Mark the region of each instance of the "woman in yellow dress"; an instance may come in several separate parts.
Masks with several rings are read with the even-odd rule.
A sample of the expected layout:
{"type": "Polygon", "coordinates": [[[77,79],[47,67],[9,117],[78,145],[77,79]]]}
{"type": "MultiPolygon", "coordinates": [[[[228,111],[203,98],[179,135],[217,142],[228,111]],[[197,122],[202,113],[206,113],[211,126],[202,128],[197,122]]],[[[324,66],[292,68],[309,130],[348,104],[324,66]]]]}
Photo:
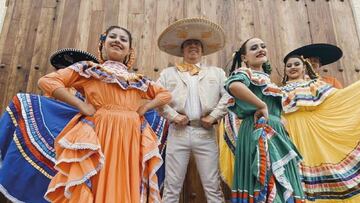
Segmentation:
{"type": "Polygon", "coordinates": [[[58,172],[51,180],[45,198],[52,202],[94,202],[98,203],[111,202],[161,202],[157,181],[156,173],[162,162],[158,149],[158,141],[155,133],[151,130],[149,125],[144,119],[144,113],[150,109],[158,107],[169,102],[172,95],[166,90],[141,75],[128,72],[133,61],[132,48],[132,41],[130,32],[120,26],[112,26],[101,36],[99,47],[100,57],[104,62],[100,64],[88,61],[78,62],[68,67],[46,75],[39,80],[39,86],[46,93],[79,109],[80,113],[72,119],[58,136],[55,143],[56,155],[56,168],[58,172]],[[85,101],[80,100],[67,91],[66,87],[73,87],[85,96],[85,101]],[[143,99],[149,99],[147,103],[143,104],[143,99]]]}
{"type": "Polygon", "coordinates": [[[344,89],[336,89],[330,85],[320,80],[317,80],[317,75],[313,70],[309,61],[298,55],[289,55],[285,58],[284,81],[285,85],[282,88],[284,95],[282,102],[283,109],[288,131],[291,138],[303,157],[303,161],[301,165],[302,180],[306,197],[308,201],[324,202],[360,202],[360,101],[360,81],[354,83],[344,89]],[[310,78],[310,80],[304,80],[306,73],[310,78]]]}

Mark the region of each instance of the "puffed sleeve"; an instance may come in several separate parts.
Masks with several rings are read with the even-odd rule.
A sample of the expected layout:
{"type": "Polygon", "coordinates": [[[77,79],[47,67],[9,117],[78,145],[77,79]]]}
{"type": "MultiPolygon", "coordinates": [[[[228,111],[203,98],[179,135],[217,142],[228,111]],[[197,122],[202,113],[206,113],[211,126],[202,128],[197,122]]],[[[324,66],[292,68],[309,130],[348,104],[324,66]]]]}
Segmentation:
{"type": "Polygon", "coordinates": [[[160,100],[161,104],[162,105],[168,104],[171,100],[171,94],[168,90],[161,86],[156,84],[153,82],[151,82],[146,92],[144,92],[143,97],[145,99],[153,99],[155,98],[160,100]]]}
{"type": "Polygon", "coordinates": [[[72,87],[73,87],[80,92],[83,93],[83,90],[82,85],[86,80],[86,79],[82,77],[75,71],[69,68],[64,68],[66,69],[61,69],[55,72],[50,73],[40,78],[38,82],[38,86],[45,92],[45,94],[52,96],[53,92],[57,89],[63,87],[67,88],[72,87]]]}
{"type": "Polygon", "coordinates": [[[231,83],[236,82],[240,82],[247,86],[248,87],[249,87],[251,83],[250,79],[245,73],[239,72],[229,77],[226,81],[224,86],[226,91],[230,94],[232,93],[229,90],[229,86],[230,88],[231,83]]]}

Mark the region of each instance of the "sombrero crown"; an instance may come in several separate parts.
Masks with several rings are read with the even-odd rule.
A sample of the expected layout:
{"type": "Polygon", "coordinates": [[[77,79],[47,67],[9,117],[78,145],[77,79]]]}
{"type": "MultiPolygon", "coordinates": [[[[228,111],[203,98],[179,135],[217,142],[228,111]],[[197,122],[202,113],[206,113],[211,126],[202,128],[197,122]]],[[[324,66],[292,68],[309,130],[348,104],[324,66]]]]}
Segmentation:
{"type": "Polygon", "coordinates": [[[225,37],[224,30],[218,25],[208,20],[201,18],[185,18],[177,21],[167,27],[160,35],[158,39],[158,47],[163,51],[171,55],[182,57],[183,55],[181,48],[183,42],[189,39],[196,39],[202,42],[203,48],[203,55],[207,55],[215,52],[221,49],[225,46],[225,37]]]}

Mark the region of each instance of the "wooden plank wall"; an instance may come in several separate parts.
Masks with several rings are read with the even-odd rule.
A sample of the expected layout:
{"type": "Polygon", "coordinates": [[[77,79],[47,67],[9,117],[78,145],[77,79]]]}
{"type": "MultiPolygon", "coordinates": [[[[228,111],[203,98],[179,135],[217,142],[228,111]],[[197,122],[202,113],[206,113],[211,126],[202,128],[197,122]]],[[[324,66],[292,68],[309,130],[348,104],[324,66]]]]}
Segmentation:
{"type": "MultiPolygon", "coordinates": [[[[27,92],[40,93],[36,82],[42,75],[55,70],[49,64],[48,59],[51,53],[60,48],[73,47],[87,50],[96,55],[98,35],[107,27],[111,25],[120,25],[126,27],[133,33],[134,45],[137,55],[136,69],[155,80],[162,69],[180,59],[161,52],[157,47],[157,37],[166,26],[178,19],[186,17],[205,17],[223,26],[227,37],[226,47],[218,53],[205,57],[204,62],[228,69],[224,66],[229,62],[234,51],[238,49],[241,43],[248,38],[255,36],[262,38],[267,44],[273,69],[272,79],[279,82],[283,72],[282,58],[287,52],[304,44],[323,42],[337,44],[344,51],[344,57],[338,62],[324,68],[323,74],[335,76],[347,86],[360,78],[360,45],[350,0],[175,0],[25,0],[6,0],[7,10],[0,38],[0,108],[2,112],[10,99],[18,92],[27,92]]],[[[204,195],[201,188],[199,178],[191,162],[189,175],[186,180],[181,202],[204,202],[204,195]]]]}

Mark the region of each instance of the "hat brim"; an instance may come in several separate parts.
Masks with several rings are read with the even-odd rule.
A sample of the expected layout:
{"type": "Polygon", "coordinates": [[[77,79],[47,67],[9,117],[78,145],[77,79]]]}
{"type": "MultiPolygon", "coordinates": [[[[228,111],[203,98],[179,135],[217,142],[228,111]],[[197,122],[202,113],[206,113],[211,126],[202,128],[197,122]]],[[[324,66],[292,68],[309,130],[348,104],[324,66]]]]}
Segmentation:
{"type": "Polygon", "coordinates": [[[299,55],[304,57],[305,58],[314,57],[318,57],[320,60],[321,65],[325,65],[330,64],[338,60],[342,57],[343,53],[341,49],[338,47],[334,45],[328,44],[311,44],[299,48],[292,51],[285,56],[283,62],[284,60],[284,64],[290,56],[295,55],[299,55]]]}
{"type": "Polygon", "coordinates": [[[52,54],[50,58],[50,62],[56,69],[60,69],[65,68],[77,62],[82,61],[92,61],[96,63],[99,63],[97,58],[92,54],[85,51],[73,48],[65,48],[59,50],[52,54]]]}
{"type": "Polygon", "coordinates": [[[158,47],[163,51],[171,55],[182,57],[183,55],[181,48],[183,42],[189,39],[195,39],[201,41],[203,47],[203,51],[202,55],[207,55],[213,53],[222,49],[225,45],[225,37],[224,30],[218,25],[208,20],[201,18],[188,18],[179,20],[168,26],[161,34],[158,39],[158,47]]]}

